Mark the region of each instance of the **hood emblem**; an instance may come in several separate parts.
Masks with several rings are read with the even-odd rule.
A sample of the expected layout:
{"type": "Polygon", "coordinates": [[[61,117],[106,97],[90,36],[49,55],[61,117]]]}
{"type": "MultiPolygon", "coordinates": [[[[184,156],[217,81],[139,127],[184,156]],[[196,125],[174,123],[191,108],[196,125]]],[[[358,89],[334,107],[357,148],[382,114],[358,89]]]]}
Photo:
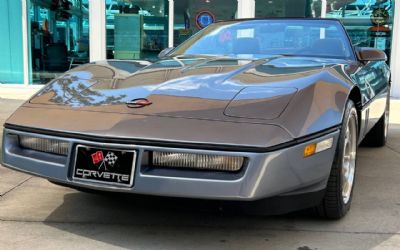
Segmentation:
{"type": "Polygon", "coordinates": [[[151,105],[152,103],[151,101],[145,98],[137,98],[139,99],[135,99],[128,102],[125,104],[130,108],[141,108],[151,105]]]}

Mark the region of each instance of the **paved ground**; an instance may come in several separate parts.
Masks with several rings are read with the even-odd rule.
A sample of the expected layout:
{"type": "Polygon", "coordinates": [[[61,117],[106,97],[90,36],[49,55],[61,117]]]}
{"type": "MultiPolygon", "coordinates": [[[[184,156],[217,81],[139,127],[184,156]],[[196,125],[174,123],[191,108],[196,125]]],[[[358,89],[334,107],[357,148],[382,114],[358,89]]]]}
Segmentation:
{"type": "MultiPolygon", "coordinates": [[[[71,189],[55,186],[45,180],[19,173],[0,167],[0,249],[72,249],[115,249],[122,248],[145,249],[298,249],[302,250],[315,249],[400,249],[400,114],[400,101],[394,101],[391,122],[390,140],[387,147],[377,149],[363,148],[359,149],[359,160],[356,189],[351,212],[342,221],[326,221],[302,215],[290,215],[274,217],[260,217],[220,212],[215,205],[204,202],[177,201],[172,199],[161,199],[119,196],[115,197],[81,193],[71,189]]],[[[0,119],[4,120],[21,101],[15,101],[0,99],[0,119]]]]}
{"type": "Polygon", "coordinates": [[[43,87],[45,85],[27,85],[29,86],[19,84],[7,85],[2,85],[4,84],[0,85],[0,98],[3,99],[8,99],[8,98],[24,100],[28,99],[30,97],[43,87]]]}

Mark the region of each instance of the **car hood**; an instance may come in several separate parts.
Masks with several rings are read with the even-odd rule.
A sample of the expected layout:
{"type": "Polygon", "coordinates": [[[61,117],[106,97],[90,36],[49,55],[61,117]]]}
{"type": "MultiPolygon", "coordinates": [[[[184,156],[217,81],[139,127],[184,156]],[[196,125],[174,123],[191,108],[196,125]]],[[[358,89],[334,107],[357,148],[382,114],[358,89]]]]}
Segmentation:
{"type": "Polygon", "coordinates": [[[345,103],[352,84],[344,69],[351,67],[343,61],[311,58],[277,57],[258,60],[195,57],[166,59],[153,64],[142,61],[106,61],[85,65],[70,71],[50,83],[41,91],[16,111],[6,122],[6,127],[38,131],[106,138],[133,138],[147,141],[180,142],[209,145],[231,145],[235,147],[269,147],[287,142],[337,126],[341,123],[345,103]],[[125,103],[138,98],[146,98],[153,104],[140,108],[131,108],[125,103]]]}
{"type": "Polygon", "coordinates": [[[68,72],[53,81],[29,101],[26,105],[36,106],[45,105],[52,108],[97,112],[102,112],[187,118],[230,120],[234,118],[245,118],[267,120],[277,119],[298,90],[299,84],[304,87],[315,82],[317,76],[324,68],[337,64],[337,60],[328,60],[308,58],[298,58],[276,57],[258,60],[198,57],[165,59],[152,64],[144,61],[105,61],[82,66],[68,72]],[[138,108],[132,108],[126,103],[141,98],[145,98],[153,103],[149,106],[138,108]]]}

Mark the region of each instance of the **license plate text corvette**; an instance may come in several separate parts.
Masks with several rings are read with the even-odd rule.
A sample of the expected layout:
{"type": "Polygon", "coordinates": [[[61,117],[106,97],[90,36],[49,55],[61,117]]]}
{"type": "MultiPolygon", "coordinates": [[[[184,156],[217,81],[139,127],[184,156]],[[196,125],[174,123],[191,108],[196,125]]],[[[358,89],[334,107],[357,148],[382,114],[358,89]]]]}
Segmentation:
{"type": "Polygon", "coordinates": [[[116,150],[97,148],[79,145],[76,149],[75,165],[73,175],[73,179],[84,181],[101,183],[120,186],[131,187],[133,184],[135,164],[136,152],[134,151],[116,150]]]}

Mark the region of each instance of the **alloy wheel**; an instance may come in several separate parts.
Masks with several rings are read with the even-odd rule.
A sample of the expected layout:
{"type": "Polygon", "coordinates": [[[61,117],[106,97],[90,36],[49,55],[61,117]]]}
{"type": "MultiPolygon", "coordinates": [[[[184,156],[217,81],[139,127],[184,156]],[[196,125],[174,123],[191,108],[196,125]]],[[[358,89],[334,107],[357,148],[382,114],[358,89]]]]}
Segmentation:
{"type": "Polygon", "coordinates": [[[389,110],[387,109],[386,108],[384,116],[385,122],[384,127],[385,125],[384,130],[384,136],[386,139],[388,135],[389,125],[389,110]]]}
{"type": "Polygon", "coordinates": [[[354,182],[356,161],[357,135],[356,119],[353,114],[349,119],[346,126],[345,131],[345,139],[342,169],[342,175],[341,173],[342,181],[342,196],[344,204],[348,203],[350,199],[353,187],[354,182]]]}

